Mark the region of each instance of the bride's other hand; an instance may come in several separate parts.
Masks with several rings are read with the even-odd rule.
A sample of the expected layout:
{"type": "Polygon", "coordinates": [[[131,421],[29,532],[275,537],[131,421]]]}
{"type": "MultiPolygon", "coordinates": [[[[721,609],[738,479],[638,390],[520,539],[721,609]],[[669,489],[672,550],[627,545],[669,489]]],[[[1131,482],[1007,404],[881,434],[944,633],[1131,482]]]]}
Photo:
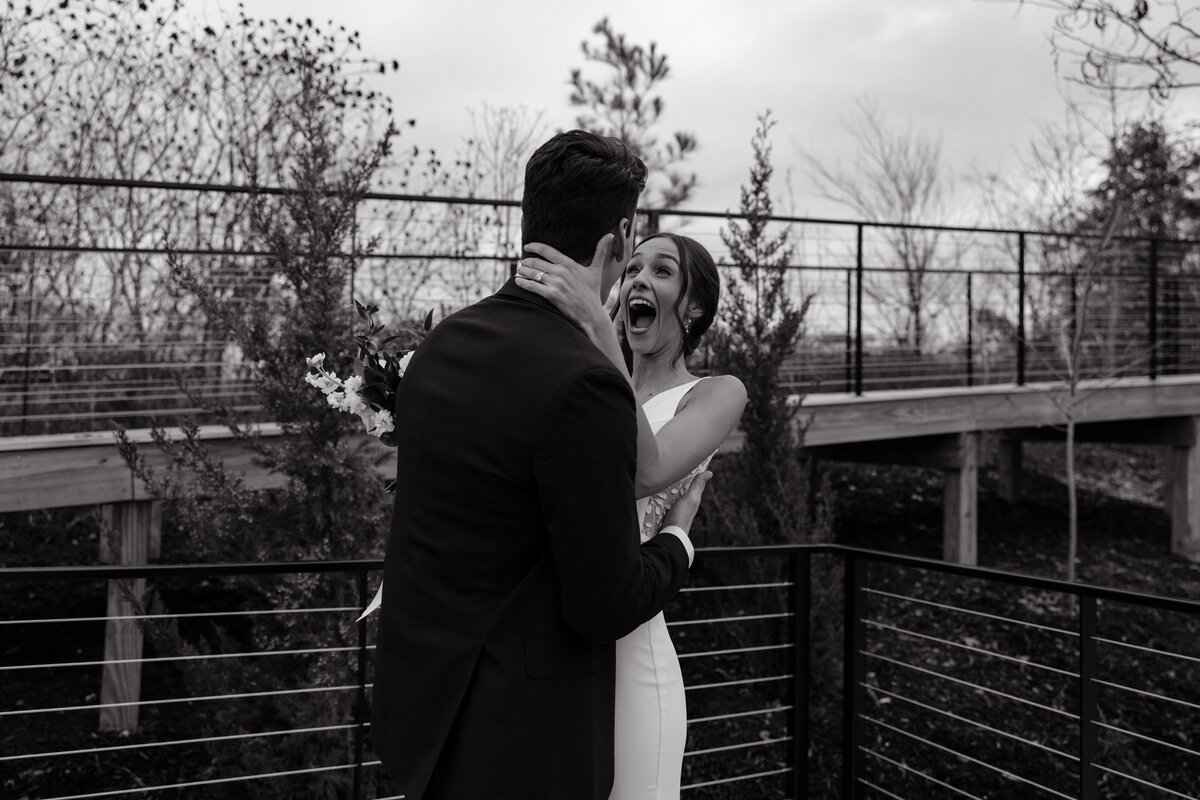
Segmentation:
{"type": "Polygon", "coordinates": [[[671,507],[662,523],[662,527],[673,525],[680,527],[686,532],[690,532],[692,523],[700,505],[705,486],[712,475],[712,471],[706,471],[694,478],[688,489],[671,507]]]}
{"type": "MultiPolygon", "coordinates": [[[[517,268],[516,281],[519,287],[549,300],[561,312],[587,333],[595,342],[607,327],[611,336],[612,322],[600,300],[601,269],[583,267],[551,246],[539,243],[529,243],[525,248],[530,254],[520,261],[517,268]]],[[[613,234],[607,234],[599,240],[591,263],[598,265],[607,262],[613,239],[613,234]]]]}

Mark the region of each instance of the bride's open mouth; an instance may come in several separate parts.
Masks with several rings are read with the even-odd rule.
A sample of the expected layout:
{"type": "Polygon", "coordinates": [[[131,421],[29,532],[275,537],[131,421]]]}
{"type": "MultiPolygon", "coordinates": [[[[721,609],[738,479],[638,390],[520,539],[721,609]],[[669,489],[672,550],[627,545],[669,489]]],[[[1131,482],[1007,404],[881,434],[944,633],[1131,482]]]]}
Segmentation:
{"type": "Polygon", "coordinates": [[[651,301],[640,297],[629,298],[627,306],[627,317],[630,331],[634,333],[642,333],[648,330],[655,320],[657,315],[657,308],[651,301]]]}

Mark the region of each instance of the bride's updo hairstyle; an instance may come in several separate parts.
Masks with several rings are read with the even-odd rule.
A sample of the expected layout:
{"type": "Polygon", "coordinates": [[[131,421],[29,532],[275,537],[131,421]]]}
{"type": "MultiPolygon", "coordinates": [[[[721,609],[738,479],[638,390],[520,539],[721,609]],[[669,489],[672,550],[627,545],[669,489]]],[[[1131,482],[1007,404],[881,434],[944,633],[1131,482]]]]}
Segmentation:
{"type": "Polygon", "coordinates": [[[712,256],[703,245],[690,237],[668,232],[659,232],[646,237],[641,243],[658,238],[666,239],[673,243],[679,256],[681,275],[681,290],[673,311],[683,333],[680,347],[672,359],[672,365],[681,357],[686,358],[695,351],[703,335],[710,328],[716,313],[720,292],[720,278],[712,256]],[[698,313],[694,318],[687,318],[687,304],[694,305],[698,313]]]}
{"type": "Polygon", "coordinates": [[[554,136],[535,151],[527,163],[522,203],[522,246],[534,241],[548,244],[578,263],[588,265],[600,238],[613,231],[624,217],[633,222],[638,197],[645,187],[647,172],[644,163],[618,139],[600,136],[580,130],[572,130],[554,136]]]}

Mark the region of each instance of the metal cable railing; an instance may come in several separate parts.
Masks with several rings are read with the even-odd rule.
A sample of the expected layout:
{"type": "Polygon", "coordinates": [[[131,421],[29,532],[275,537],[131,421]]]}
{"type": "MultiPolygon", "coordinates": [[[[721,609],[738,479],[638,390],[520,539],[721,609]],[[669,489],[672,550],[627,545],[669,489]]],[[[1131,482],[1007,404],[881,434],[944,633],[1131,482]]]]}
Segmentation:
{"type": "MultiPolygon", "coordinates": [[[[891,224],[780,216],[771,225],[792,231],[795,248],[787,287],[795,303],[810,302],[803,345],[782,371],[785,384],[797,392],[856,392],[1062,380],[1068,374],[1062,341],[1081,321],[1088,327],[1077,372],[1084,378],[1184,374],[1200,370],[1200,333],[1187,323],[1200,308],[1200,242],[1118,238],[1102,259],[1089,257],[1083,236],[1041,231],[891,224]]],[[[266,198],[274,202],[295,192],[280,188],[0,173],[0,185],[15,216],[0,240],[0,436],[103,429],[110,420],[141,428],[150,420],[205,414],[207,404],[190,399],[177,385],[176,372],[203,386],[202,394],[253,415],[258,409],[241,358],[172,282],[175,269],[189,266],[233,308],[247,308],[285,290],[272,282],[271,254],[247,227],[247,207],[266,198]],[[134,222],[124,218],[127,206],[143,210],[134,222]],[[103,213],[119,199],[122,214],[103,213]]],[[[451,311],[496,290],[519,255],[519,217],[515,201],[376,193],[361,198],[355,241],[378,240],[347,277],[346,294],[379,303],[384,318],[399,323],[419,318],[430,308],[451,311]]],[[[643,211],[648,229],[679,229],[709,246],[727,278],[736,273],[718,233],[732,215],[715,211],[643,211]]],[[[698,369],[717,367],[703,346],[693,357],[698,369]]]]}
{"type": "MultiPolygon", "coordinates": [[[[1004,796],[1016,787],[1037,797],[1200,797],[1200,753],[1194,739],[1200,704],[1194,669],[1200,662],[1200,603],[830,545],[701,549],[693,582],[666,613],[684,673],[689,723],[682,788],[688,798],[828,796],[922,798],[934,791],[960,797],[1004,796]]],[[[33,798],[219,796],[240,784],[263,796],[290,796],[319,774],[353,798],[396,797],[369,748],[366,704],[374,682],[370,667],[374,621],[354,622],[379,561],[0,570],[0,593],[10,614],[32,606],[35,612],[0,620],[7,646],[0,660],[0,788],[33,798]],[[102,616],[107,581],[144,580],[159,600],[133,614],[102,616]],[[144,627],[144,653],[118,658],[105,651],[101,627],[134,622],[144,627]],[[134,727],[96,733],[108,713],[134,727]]]]}

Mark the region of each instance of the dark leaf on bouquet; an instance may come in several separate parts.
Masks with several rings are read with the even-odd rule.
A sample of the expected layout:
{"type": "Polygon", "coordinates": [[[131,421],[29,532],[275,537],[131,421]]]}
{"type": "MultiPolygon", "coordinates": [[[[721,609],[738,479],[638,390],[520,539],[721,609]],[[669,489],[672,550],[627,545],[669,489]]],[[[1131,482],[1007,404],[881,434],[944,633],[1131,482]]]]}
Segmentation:
{"type": "Polygon", "coordinates": [[[423,327],[425,332],[428,333],[432,327],[433,311],[434,310],[430,309],[425,318],[423,327]]]}
{"type": "Polygon", "coordinates": [[[376,410],[382,409],[386,410],[390,410],[387,396],[383,388],[377,385],[366,385],[360,390],[359,395],[367,402],[373,405],[376,410]]]}
{"type": "MultiPolygon", "coordinates": [[[[389,343],[396,340],[401,339],[407,338],[408,334],[401,333],[403,334],[396,334],[383,339],[379,344],[380,349],[385,346],[389,343]]],[[[403,355],[403,353],[408,351],[404,351],[400,354],[403,355]]]]}
{"type": "Polygon", "coordinates": [[[359,317],[365,321],[368,320],[369,314],[366,307],[357,300],[353,300],[354,305],[359,317]]]}

